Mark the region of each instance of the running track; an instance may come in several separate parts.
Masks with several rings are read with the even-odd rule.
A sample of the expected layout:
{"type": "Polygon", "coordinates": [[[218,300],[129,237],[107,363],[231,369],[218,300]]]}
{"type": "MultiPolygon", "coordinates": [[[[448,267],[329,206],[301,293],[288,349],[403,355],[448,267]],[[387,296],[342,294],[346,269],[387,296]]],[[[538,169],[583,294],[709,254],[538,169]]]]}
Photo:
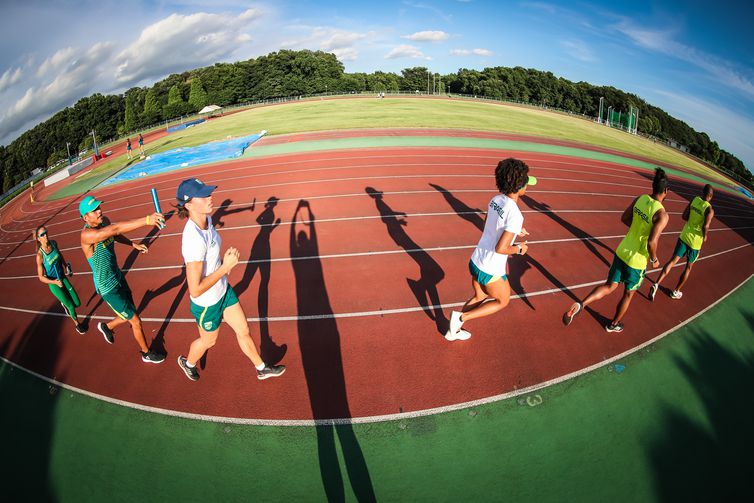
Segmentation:
{"type": "MultiPolygon", "coordinates": [[[[744,199],[717,192],[713,230],[679,303],[660,293],[654,304],[637,294],[625,320],[626,332],[607,335],[601,325],[613,314],[619,293],[597,303],[566,329],[560,315],[573,301],[604,280],[613,250],[626,231],[619,216],[631,199],[648,190],[651,174],[636,169],[582,158],[476,149],[389,148],[333,151],[249,159],[158,176],[94,191],[112,221],[142,216],[152,211],[148,187],[157,187],[166,212],[179,181],[192,175],[219,186],[214,201],[224,247],[236,246],[245,261],[233,271],[230,279],[250,320],[252,333],[267,360],[282,359],[289,369],[282,378],[259,382],[225,324],[216,346],[208,354],[198,383],[187,380],[174,361],[196,336],[181,269],[180,234],[184,224],[173,216],[156,238],[151,232],[149,254],[137,256],[121,245],[118,254],[142,316],[148,341],[154,336],[169,354],[162,365],[142,364],[128,327],[117,330],[115,346],[106,345],[94,323],[113,316],[93,295],[92,278],[78,244],[78,199],[33,204],[21,197],[2,210],[0,254],[0,355],[23,367],[83,391],[142,406],[204,416],[282,422],[352,418],[356,420],[424,412],[527,389],[605,361],[656,337],[703,310],[754,273],[754,206],[744,199]],[[474,337],[469,341],[449,343],[441,336],[449,309],[470,296],[467,260],[482,231],[483,211],[495,190],[492,172],[498,159],[512,155],[525,159],[540,182],[521,203],[530,244],[529,256],[510,260],[511,286],[517,296],[501,314],[467,324],[474,337]],[[78,274],[72,280],[83,302],[78,314],[91,317],[89,333],[79,336],[46,287],[36,280],[30,229],[44,221],[78,274]],[[314,225],[291,224],[299,200],[309,201],[314,225]],[[380,200],[369,196],[367,187],[383,193],[380,200]]],[[[662,263],[669,257],[682,226],[681,212],[700,187],[682,180],[674,180],[665,206],[672,218],[659,244],[662,263]]],[[[150,231],[145,227],[129,236],[136,241],[150,231]]],[[[677,268],[665,283],[673,287],[681,268],[677,268]]]]}

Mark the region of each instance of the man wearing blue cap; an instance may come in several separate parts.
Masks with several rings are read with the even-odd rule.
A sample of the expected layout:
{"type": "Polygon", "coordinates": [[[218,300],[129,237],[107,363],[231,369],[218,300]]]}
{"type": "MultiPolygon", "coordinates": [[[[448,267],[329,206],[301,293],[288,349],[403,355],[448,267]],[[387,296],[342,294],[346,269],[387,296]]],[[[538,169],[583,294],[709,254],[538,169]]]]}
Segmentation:
{"type": "Polygon", "coordinates": [[[81,233],[81,247],[93,272],[94,285],[96,290],[111,309],[116,313],[117,317],[108,323],[99,322],[97,327],[109,344],[114,343],[113,332],[116,327],[127,322],[131,325],[135,339],[140,348],[143,361],[149,363],[159,363],[165,360],[165,355],[150,350],[146,343],[140,319],[136,311],[131,291],[117,263],[114,246],[115,241],[129,245],[143,253],[147,253],[147,245],[135,243],[122,234],[144,226],[156,226],[160,229],[164,222],[163,214],[155,213],[129,221],[113,223],[102,214],[101,202],[91,196],[87,196],[79,203],[79,212],[86,225],[81,233]]]}

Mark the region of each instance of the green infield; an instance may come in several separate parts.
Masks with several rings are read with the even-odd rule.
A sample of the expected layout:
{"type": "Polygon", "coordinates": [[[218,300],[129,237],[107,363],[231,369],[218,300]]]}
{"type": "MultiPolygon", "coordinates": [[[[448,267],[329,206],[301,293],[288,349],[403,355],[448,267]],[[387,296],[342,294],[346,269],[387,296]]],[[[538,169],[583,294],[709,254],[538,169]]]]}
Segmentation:
{"type": "Polygon", "coordinates": [[[754,340],[752,336],[754,283],[751,279],[730,296],[682,328],[626,358],[560,384],[519,397],[454,412],[381,423],[309,427],[250,426],[199,421],[140,411],[101,401],[58,387],[0,361],[0,399],[4,405],[0,426],[6,434],[1,459],[5,484],[3,495],[6,501],[158,501],[203,498],[215,501],[245,501],[273,497],[285,501],[363,500],[394,501],[740,501],[752,496],[750,454],[754,444],[754,406],[750,397],[754,379],[754,340]]]}
{"type": "MultiPolygon", "coordinates": [[[[146,144],[146,153],[150,155],[180,147],[186,147],[267,130],[269,135],[314,131],[368,128],[424,128],[457,129],[511,133],[578,142],[587,145],[615,150],[652,159],[690,170],[704,177],[727,184],[727,178],[681,153],[664,145],[614,129],[605,127],[580,117],[534,108],[501,103],[443,99],[401,98],[387,99],[356,98],[350,99],[308,100],[253,108],[173,133],[146,144]]],[[[66,190],[55,194],[55,198],[84,192],[115,173],[135,163],[137,159],[128,160],[124,154],[104,162],[69,186],[66,190]]]]}

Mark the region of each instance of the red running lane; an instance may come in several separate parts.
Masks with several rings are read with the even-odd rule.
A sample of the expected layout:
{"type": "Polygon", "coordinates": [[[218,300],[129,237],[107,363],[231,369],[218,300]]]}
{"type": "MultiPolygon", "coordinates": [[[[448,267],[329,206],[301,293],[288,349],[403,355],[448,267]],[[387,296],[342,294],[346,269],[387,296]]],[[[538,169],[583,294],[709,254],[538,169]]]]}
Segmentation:
{"type": "MultiPolygon", "coordinates": [[[[81,389],[143,405],[191,413],[240,418],[299,419],[374,416],[442,407],[496,395],[561,376],[617,355],[675,326],[729,291],[752,273],[754,253],[752,246],[754,219],[743,218],[752,205],[724,195],[712,204],[730,205],[732,217],[717,218],[702,257],[725,253],[700,262],[694,269],[681,303],[661,294],[653,306],[639,294],[628,312],[624,334],[606,334],[600,324],[613,313],[618,293],[593,305],[596,314],[584,313],[566,330],[559,317],[572,301],[567,292],[516,299],[502,313],[467,325],[474,335],[468,342],[448,343],[439,334],[433,311],[421,312],[414,280],[436,289],[440,303],[460,303],[471,294],[466,265],[472,248],[405,253],[404,248],[472,247],[479,238],[481,218],[464,210],[484,208],[495,189],[492,177],[454,177],[449,175],[472,172],[489,173],[501,151],[487,152],[490,167],[471,167],[463,160],[428,177],[401,178],[397,175],[429,173],[421,156],[438,149],[412,149],[399,152],[403,156],[397,166],[357,168],[353,152],[319,153],[320,162],[300,163],[301,155],[275,158],[276,166],[258,167],[271,159],[202,168],[127,184],[132,194],[144,194],[145,205],[116,210],[128,200],[111,203],[119,219],[139,217],[148,206],[147,189],[157,184],[165,195],[185,176],[201,176],[209,182],[228,176],[269,172],[250,183],[246,180],[226,181],[229,191],[216,194],[215,205],[230,197],[236,210],[256,197],[256,208],[222,215],[224,245],[238,246],[243,259],[269,256],[275,259],[291,257],[291,220],[298,197],[310,197],[317,242],[305,242],[301,253],[318,255],[391,251],[395,253],[295,261],[281,260],[260,268],[239,266],[231,276],[248,317],[337,314],[406,308],[411,311],[397,314],[250,323],[254,339],[286,344],[288,372],[281,378],[259,383],[227,325],[208,356],[198,384],[186,380],[174,361],[197,335],[194,323],[144,322],[148,339],[160,333],[170,358],[162,365],[141,364],[128,328],[117,331],[115,346],[108,346],[93,326],[84,337],[74,333],[72,322],[61,317],[13,312],[1,334],[0,354],[26,367],[81,389]],[[329,181],[344,174],[330,169],[333,157],[342,157],[343,171],[365,169],[365,175],[385,178],[329,181]],[[406,225],[399,225],[365,192],[367,185],[384,192],[383,203],[390,211],[407,213],[406,225]],[[229,229],[273,222],[279,217],[283,223],[264,234],[259,228],[229,229]],[[263,207],[271,195],[282,199],[273,208],[263,207]],[[304,168],[313,170],[277,175],[273,172],[304,168]],[[372,215],[371,219],[327,221],[372,215]],[[336,194],[364,194],[358,196],[327,198],[336,194]]],[[[622,198],[558,193],[595,191],[589,180],[605,180],[606,169],[616,167],[574,158],[571,166],[561,164],[565,179],[569,169],[583,170],[578,181],[547,180],[553,174],[543,168],[565,160],[560,156],[528,156],[540,183],[521,204],[532,241],[571,239],[565,242],[532,244],[529,258],[512,257],[510,275],[515,294],[529,293],[604,279],[614,246],[625,231],[618,214],[642,189],[628,185],[650,185],[646,178],[626,167],[624,181],[598,187],[601,193],[623,194],[622,198]],[[576,237],[601,238],[597,241],[577,241],[576,237]],[[580,209],[615,212],[578,213],[580,209]],[[547,209],[572,211],[541,213],[547,209]]],[[[147,297],[143,318],[190,319],[180,269],[129,272],[128,279],[138,305],[147,297]],[[150,292],[167,285],[156,297],[150,292]]],[[[32,279],[3,280],[0,304],[36,311],[63,312],[44,286],[32,279]],[[27,288],[35,294],[18,297],[27,288]]],[[[180,264],[180,238],[166,236],[153,242],[149,254],[136,257],[133,268],[180,264]]],[[[1,276],[34,274],[30,257],[0,263],[1,276]]],[[[670,256],[682,222],[675,214],[660,244],[663,261],[670,256]]],[[[676,183],[679,192],[665,207],[679,213],[697,186],[676,183]]],[[[74,276],[74,282],[84,303],[92,297],[91,276],[74,276]]],[[[61,214],[51,221],[57,232],[77,230],[76,220],[54,225],[57,219],[72,220],[61,214]]],[[[97,190],[96,197],[121,197],[125,186],[97,190]]],[[[67,252],[76,270],[87,270],[80,252],[67,252]]],[[[76,245],[77,233],[61,236],[61,245],[76,245]]],[[[179,232],[183,223],[172,219],[166,231],[179,232]]],[[[25,243],[16,254],[33,253],[32,243],[25,243]]],[[[110,317],[108,309],[98,306],[93,315],[110,317]]],[[[127,247],[118,248],[121,263],[128,260],[127,247]]],[[[96,297],[78,313],[87,314],[98,301],[96,297]]],[[[680,268],[670,275],[665,286],[673,286],[680,268]]],[[[580,288],[570,293],[583,298],[589,288],[580,288]]],[[[263,345],[265,356],[272,354],[271,346],[263,345]]]]}

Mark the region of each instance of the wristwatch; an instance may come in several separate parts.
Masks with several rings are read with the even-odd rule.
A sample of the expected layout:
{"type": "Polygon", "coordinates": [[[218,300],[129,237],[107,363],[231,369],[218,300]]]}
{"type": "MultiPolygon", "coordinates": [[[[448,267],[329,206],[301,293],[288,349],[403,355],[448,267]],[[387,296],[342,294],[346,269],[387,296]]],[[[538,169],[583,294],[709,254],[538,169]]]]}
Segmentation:
{"type": "Polygon", "coordinates": [[[521,255],[522,253],[522,246],[520,244],[516,244],[516,245],[518,248],[518,252],[517,254],[521,255]]]}

